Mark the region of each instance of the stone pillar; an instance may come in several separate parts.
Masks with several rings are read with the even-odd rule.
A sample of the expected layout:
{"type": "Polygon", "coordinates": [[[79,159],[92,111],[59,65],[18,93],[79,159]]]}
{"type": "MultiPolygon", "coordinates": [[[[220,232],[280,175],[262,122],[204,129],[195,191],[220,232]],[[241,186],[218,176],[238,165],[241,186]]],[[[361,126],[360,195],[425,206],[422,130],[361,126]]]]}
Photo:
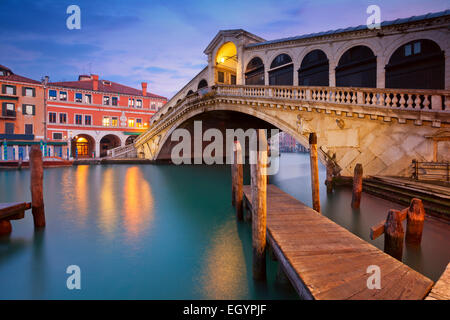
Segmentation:
{"type": "Polygon", "coordinates": [[[215,84],[215,78],[214,74],[215,70],[215,63],[212,57],[212,54],[209,54],[208,57],[208,76],[207,74],[208,81],[208,85],[211,86],[215,84]]]}
{"type": "Polygon", "coordinates": [[[95,156],[96,158],[100,157],[100,140],[94,140],[95,146],[95,156]]]}
{"type": "Polygon", "coordinates": [[[266,67],[265,74],[265,84],[266,86],[269,85],[269,72],[267,70],[268,67],[266,67]]]}
{"type": "Polygon", "coordinates": [[[377,56],[377,65],[376,80],[377,88],[385,88],[385,60],[383,56],[377,56]]]}
{"type": "Polygon", "coordinates": [[[237,59],[236,78],[236,84],[239,85],[244,85],[244,70],[243,72],[244,64],[244,51],[243,46],[241,43],[237,48],[237,59]]]}
{"type": "Polygon", "coordinates": [[[294,61],[293,70],[293,84],[294,86],[298,86],[299,85],[298,78],[298,72],[297,72],[300,67],[299,64],[301,62],[294,61]]]}
{"type": "Polygon", "coordinates": [[[446,69],[445,76],[445,88],[446,90],[450,90],[450,72],[448,72],[450,69],[450,55],[448,50],[446,50],[445,59],[445,71],[446,69]]]}
{"type": "Polygon", "coordinates": [[[334,61],[329,60],[329,85],[330,87],[334,87],[336,86],[336,82],[335,71],[336,65],[334,61]]]}

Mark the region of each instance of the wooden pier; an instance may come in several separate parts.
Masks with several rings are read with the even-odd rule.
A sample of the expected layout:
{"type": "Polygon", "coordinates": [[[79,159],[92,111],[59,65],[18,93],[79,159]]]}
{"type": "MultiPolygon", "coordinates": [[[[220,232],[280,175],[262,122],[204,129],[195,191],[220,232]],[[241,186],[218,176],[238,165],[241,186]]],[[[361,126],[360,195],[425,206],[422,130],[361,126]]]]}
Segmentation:
{"type": "MultiPolygon", "coordinates": [[[[267,241],[287,276],[302,299],[340,299],[390,299],[413,300],[424,299],[430,291],[433,285],[432,281],[394,258],[356,236],[350,232],[279,189],[273,185],[267,185],[267,241]],[[381,289],[368,289],[367,281],[371,274],[366,270],[371,265],[379,266],[381,273],[381,289]]],[[[251,186],[244,186],[244,204],[247,210],[251,210],[251,186]]]]}

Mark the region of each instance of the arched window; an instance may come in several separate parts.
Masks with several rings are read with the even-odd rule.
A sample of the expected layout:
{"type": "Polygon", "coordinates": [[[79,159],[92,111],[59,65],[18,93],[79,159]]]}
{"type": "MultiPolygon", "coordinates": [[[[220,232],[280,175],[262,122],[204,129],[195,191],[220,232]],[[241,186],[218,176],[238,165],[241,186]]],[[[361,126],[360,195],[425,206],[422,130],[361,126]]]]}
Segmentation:
{"type": "Polygon", "coordinates": [[[290,56],[286,54],[280,54],[272,61],[269,72],[269,85],[293,85],[293,65],[292,60],[290,56]]]}
{"type": "Polygon", "coordinates": [[[313,50],[306,55],[303,59],[299,68],[298,73],[299,85],[308,86],[329,86],[329,62],[327,57],[325,53],[321,50],[313,50]]]}
{"type": "Polygon", "coordinates": [[[186,95],[187,96],[192,95],[194,92],[191,90],[189,90],[186,95]]]}
{"type": "Polygon", "coordinates": [[[208,84],[206,80],[204,79],[203,79],[199,82],[198,87],[198,89],[202,89],[203,88],[208,87],[208,84]]]}
{"type": "Polygon", "coordinates": [[[445,57],[444,53],[434,41],[423,39],[409,42],[398,48],[392,55],[385,69],[386,88],[424,89],[444,89],[445,85],[445,57]]]}
{"type": "Polygon", "coordinates": [[[265,83],[264,66],[263,61],[258,57],[254,57],[248,64],[246,68],[245,75],[245,84],[248,85],[264,85],[265,83]]]}
{"type": "Polygon", "coordinates": [[[337,67],[336,68],[336,86],[341,87],[367,87],[376,88],[376,58],[371,49],[365,46],[355,46],[345,52],[340,59],[337,67]]]}

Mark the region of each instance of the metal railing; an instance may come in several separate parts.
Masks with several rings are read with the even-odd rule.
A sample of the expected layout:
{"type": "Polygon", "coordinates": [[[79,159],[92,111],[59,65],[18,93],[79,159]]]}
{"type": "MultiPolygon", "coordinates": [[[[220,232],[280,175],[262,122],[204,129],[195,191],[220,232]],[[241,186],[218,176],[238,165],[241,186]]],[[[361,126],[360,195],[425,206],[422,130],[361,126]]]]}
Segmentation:
{"type": "Polygon", "coordinates": [[[450,182],[450,162],[421,162],[413,159],[412,164],[412,168],[413,172],[411,177],[416,180],[436,180],[450,182]]]}

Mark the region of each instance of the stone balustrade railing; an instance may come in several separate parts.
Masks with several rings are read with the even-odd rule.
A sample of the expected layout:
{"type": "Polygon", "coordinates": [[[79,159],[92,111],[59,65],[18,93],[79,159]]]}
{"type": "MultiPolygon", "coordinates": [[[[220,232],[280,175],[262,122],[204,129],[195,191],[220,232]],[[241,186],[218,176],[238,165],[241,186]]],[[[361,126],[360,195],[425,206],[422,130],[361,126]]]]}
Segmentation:
{"type": "Polygon", "coordinates": [[[397,89],[362,88],[330,87],[304,87],[282,86],[239,86],[217,85],[216,89],[217,95],[231,96],[267,98],[295,100],[314,102],[324,102],[347,105],[356,105],[397,109],[419,110],[424,111],[428,110],[435,111],[450,111],[450,92],[443,90],[419,90],[397,89]]]}
{"type": "Polygon", "coordinates": [[[450,115],[450,90],[444,90],[387,89],[375,88],[335,87],[283,86],[259,86],[237,85],[216,85],[206,90],[192,94],[176,102],[172,100],[167,103],[164,108],[154,115],[150,123],[150,129],[139,137],[136,141],[144,140],[158,130],[161,124],[173,114],[187,106],[207,97],[227,97],[241,99],[256,99],[260,101],[265,100],[279,104],[283,102],[290,103],[295,102],[300,104],[304,102],[311,105],[336,106],[349,107],[356,106],[373,110],[402,110],[414,112],[429,112],[435,114],[443,114],[450,115]]]}
{"type": "Polygon", "coordinates": [[[135,150],[134,144],[130,144],[128,145],[122,146],[111,149],[107,151],[107,156],[115,158],[120,157],[126,154],[134,152],[135,150]]]}

